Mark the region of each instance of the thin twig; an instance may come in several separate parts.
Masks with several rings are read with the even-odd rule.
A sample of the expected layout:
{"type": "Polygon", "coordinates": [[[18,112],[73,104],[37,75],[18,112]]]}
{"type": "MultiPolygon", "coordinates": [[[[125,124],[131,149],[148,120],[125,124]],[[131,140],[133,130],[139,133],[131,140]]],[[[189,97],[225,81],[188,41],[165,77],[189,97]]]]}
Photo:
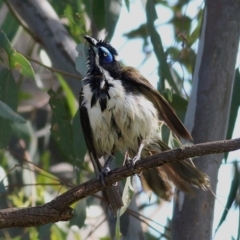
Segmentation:
{"type": "Polygon", "coordinates": [[[62,70],[51,67],[48,66],[35,59],[32,58],[32,57],[24,55],[25,54],[21,53],[24,57],[30,61],[35,63],[41,66],[42,66],[52,72],[59,73],[63,75],[68,76],[73,78],[82,80],[82,77],[79,75],[68,73],[70,72],[62,71],[62,70]]]}

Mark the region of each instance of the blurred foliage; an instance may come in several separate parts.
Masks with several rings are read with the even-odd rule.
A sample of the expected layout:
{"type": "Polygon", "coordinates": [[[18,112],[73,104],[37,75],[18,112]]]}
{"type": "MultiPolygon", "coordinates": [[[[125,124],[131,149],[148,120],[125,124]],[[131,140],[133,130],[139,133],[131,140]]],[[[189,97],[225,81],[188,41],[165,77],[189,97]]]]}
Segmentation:
{"type": "MultiPolygon", "coordinates": [[[[95,176],[90,165],[86,154],[86,147],[80,126],[77,99],[68,85],[64,74],[60,75],[49,71],[39,64],[29,62],[24,55],[30,55],[40,62],[44,61],[39,57],[43,49],[39,43],[25,32],[12,12],[8,10],[3,0],[0,0],[1,23],[0,40],[0,181],[0,208],[19,207],[44,204],[73,186],[85,180],[95,176]]],[[[190,87],[196,59],[196,51],[194,47],[199,37],[203,12],[203,5],[195,16],[191,17],[186,14],[187,3],[195,1],[183,0],[176,1],[164,0],[148,0],[146,6],[142,5],[146,15],[146,22],[128,32],[122,33],[126,40],[126,44],[131,40],[141,39],[143,43],[142,54],[148,56],[155,53],[158,64],[158,88],[174,108],[179,116],[183,121],[187,107],[189,91],[185,91],[185,86],[190,87]],[[157,11],[157,6],[165,6],[171,11],[172,17],[167,23],[174,33],[173,45],[164,47],[155,21],[162,16],[157,11]]],[[[125,7],[130,15],[133,2],[128,0],[48,0],[71,36],[77,42],[83,42],[83,35],[87,33],[96,37],[100,36],[99,32],[105,30],[106,38],[110,41],[118,29],[117,24],[125,7]]],[[[0,231],[0,239],[71,239],[82,239],[81,235],[92,234],[102,224],[97,225],[99,216],[93,220],[87,215],[87,207],[99,205],[95,197],[90,197],[74,205],[74,211],[75,217],[68,223],[49,224],[35,228],[0,231]],[[74,229],[73,225],[79,227],[81,231],[74,229]],[[91,222],[90,227],[86,223],[86,219],[91,222]]],[[[240,103],[238,95],[239,91],[239,71],[237,71],[229,121],[228,138],[231,138],[240,103]]],[[[235,172],[226,208],[230,208],[234,201],[239,204],[236,197],[239,189],[238,164],[234,163],[235,172]]],[[[166,239],[170,238],[169,229],[162,231],[158,231],[156,235],[146,231],[146,239],[160,239],[155,236],[162,236],[166,239]]],[[[132,196],[131,184],[129,180],[125,187],[124,196],[128,205],[132,196]]],[[[78,56],[76,64],[82,75],[86,69],[83,63],[87,60],[82,56],[78,56]]],[[[142,211],[151,205],[159,205],[159,200],[151,204],[141,203],[142,211]]],[[[172,136],[163,132],[164,138],[170,142],[174,140],[172,136]]],[[[224,211],[219,227],[227,216],[227,211],[224,211]]],[[[77,46],[84,52],[84,44],[77,46]]],[[[148,219],[149,227],[153,223],[153,219],[148,219]]],[[[146,56],[146,63],[150,60],[146,56]]]]}

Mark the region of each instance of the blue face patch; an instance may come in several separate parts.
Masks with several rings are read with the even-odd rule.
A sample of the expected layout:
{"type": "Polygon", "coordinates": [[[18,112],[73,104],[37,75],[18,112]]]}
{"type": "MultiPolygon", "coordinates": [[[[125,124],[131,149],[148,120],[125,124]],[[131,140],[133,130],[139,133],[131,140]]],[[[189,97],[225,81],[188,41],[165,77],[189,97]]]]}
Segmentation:
{"type": "Polygon", "coordinates": [[[99,55],[101,59],[104,63],[109,63],[113,62],[113,56],[109,50],[107,48],[103,47],[99,47],[98,49],[99,55]]]}

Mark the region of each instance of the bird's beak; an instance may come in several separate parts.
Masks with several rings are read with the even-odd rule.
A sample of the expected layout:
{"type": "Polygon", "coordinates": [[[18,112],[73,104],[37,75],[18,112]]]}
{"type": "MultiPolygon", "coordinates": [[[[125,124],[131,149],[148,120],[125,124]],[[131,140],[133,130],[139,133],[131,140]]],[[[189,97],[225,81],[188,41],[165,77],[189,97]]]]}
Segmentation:
{"type": "Polygon", "coordinates": [[[84,38],[88,41],[91,46],[96,46],[97,44],[97,40],[89,36],[85,35],[84,38]]]}
{"type": "Polygon", "coordinates": [[[85,35],[84,37],[90,45],[91,49],[93,50],[96,55],[98,51],[97,49],[97,46],[96,46],[98,42],[97,40],[89,36],[85,35]]]}

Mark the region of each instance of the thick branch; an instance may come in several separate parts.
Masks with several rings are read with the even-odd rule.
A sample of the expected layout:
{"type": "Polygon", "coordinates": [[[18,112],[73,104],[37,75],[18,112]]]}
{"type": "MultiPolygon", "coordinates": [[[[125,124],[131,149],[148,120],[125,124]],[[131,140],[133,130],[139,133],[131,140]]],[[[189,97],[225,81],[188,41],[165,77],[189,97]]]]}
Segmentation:
{"type": "MultiPolygon", "coordinates": [[[[20,209],[16,208],[5,209],[0,211],[0,229],[10,227],[25,227],[42,225],[53,222],[70,220],[73,215],[70,206],[74,203],[103,189],[103,185],[96,179],[85,182],[85,183],[71,189],[65,193],[57,197],[50,202],[40,206],[35,207],[23,208],[20,209]]],[[[213,142],[193,145],[163,152],[143,159],[136,163],[135,170],[135,174],[140,173],[150,168],[160,166],[169,162],[177,161],[181,161],[188,158],[205,155],[232,151],[240,149],[240,138],[237,139],[213,142]]],[[[109,174],[105,179],[106,185],[108,186],[134,174],[132,171],[124,166],[113,170],[109,174]]]]}

